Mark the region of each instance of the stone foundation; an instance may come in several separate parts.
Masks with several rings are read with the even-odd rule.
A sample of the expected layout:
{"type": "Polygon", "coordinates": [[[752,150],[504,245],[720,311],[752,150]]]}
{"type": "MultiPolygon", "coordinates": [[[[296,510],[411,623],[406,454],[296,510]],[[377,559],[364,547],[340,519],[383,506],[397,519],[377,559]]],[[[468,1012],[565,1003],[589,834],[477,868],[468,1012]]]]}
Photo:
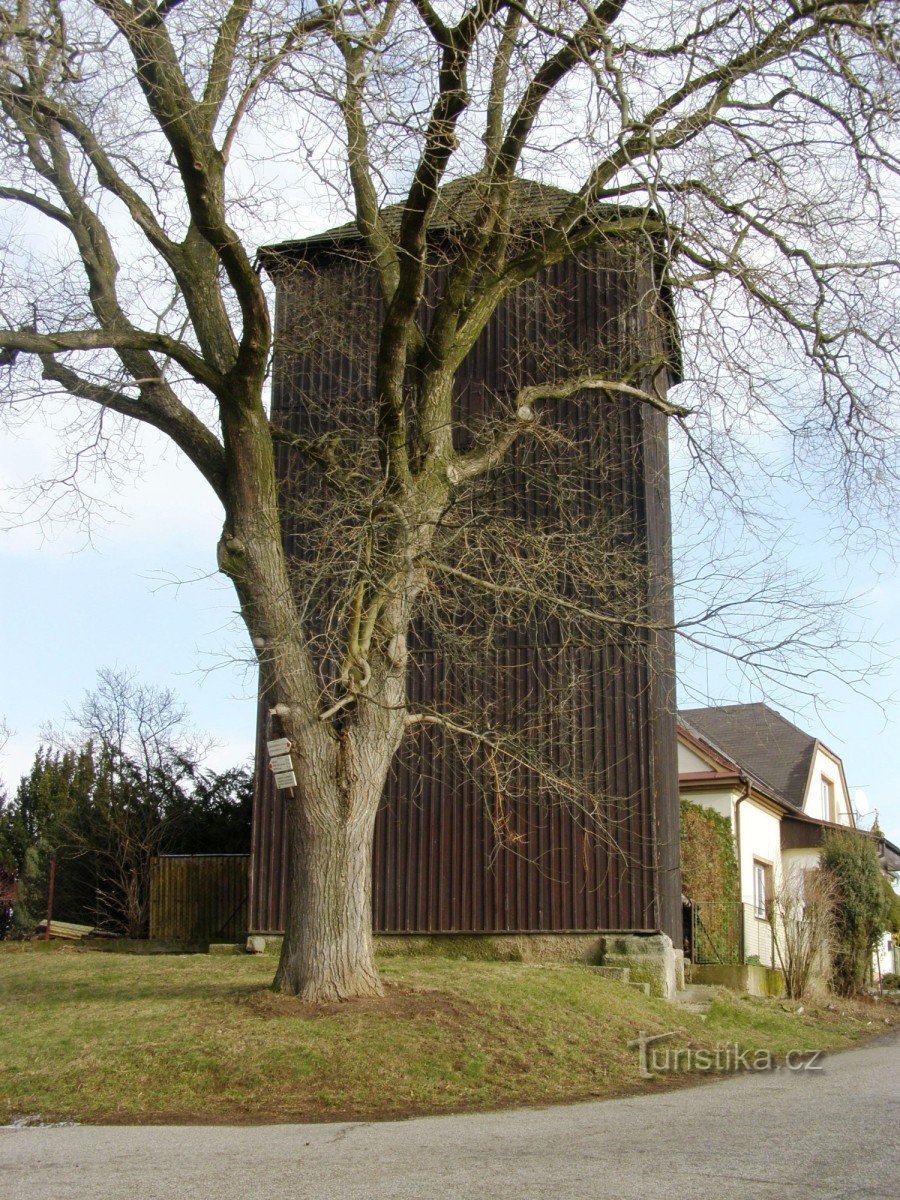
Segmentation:
{"type": "Polygon", "coordinates": [[[603,965],[628,967],[632,981],[649,983],[652,995],[672,999],[678,989],[684,987],[684,971],[683,952],[674,949],[671,939],[665,934],[657,933],[652,935],[610,934],[604,937],[604,947],[601,961],[603,965]]]}
{"type": "MultiPolygon", "coordinates": [[[[659,933],[590,932],[584,933],[436,934],[432,935],[407,934],[375,935],[376,953],[387,956],[442,956],[461,960],[536,963],[582,963],[590,965],[629,968],[631,981],[648,983],[652,995],[670,998],[684,985],[683,951],[675,950],[669,936],[659,933]]],[[[282,940],[280,936],[266,935],[263,939],[257,935],[253,941],[264,940],[267,953],[278,953],[282,940]]]]}

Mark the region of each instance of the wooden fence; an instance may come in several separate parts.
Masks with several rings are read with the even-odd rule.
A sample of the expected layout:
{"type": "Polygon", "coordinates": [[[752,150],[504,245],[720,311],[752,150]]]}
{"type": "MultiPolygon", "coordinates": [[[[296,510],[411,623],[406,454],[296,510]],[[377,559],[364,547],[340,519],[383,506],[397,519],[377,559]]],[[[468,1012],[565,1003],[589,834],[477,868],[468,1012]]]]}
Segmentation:
{"type": "Polygon", "coordinates": [[[154,858],[151,865],[150,938],[191,942],[241,941],[248,931],[248,873],[249,855],[233,854],[229,855],[173,855],[154,858]]]}

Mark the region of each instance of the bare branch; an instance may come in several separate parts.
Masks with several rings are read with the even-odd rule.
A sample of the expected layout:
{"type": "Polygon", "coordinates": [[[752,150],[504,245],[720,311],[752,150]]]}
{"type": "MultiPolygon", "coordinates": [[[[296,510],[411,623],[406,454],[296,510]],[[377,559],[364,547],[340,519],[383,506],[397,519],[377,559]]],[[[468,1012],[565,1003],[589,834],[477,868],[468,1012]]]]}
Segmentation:
{"type": "Polygon", "coordinates": [[[93,382],[61,363],[51,355],[40,354],[44,378],[59,383],[68,393],[152,426],[169,436],[203,474],[220,498],[224,499],[225,461],[222,447],[215,435],[188,409],[178,401],[160,379],[141,381],[139,397],[93,382]]]}
{"type": "Polygon", "coordinates": [[[593,376],[582,376],[554,385],[531,385],[520,389],[514,401],[515,417],[500,428],[489,430],[471,451],[457,455],[446,465],[447,478],[454,484],[473,478],[498,466],[522,432],[532,427],[539,416],[534,406],[543,400],[559,400],[566,399],[582,391],[596,390],[633,397],[668,416],[688,417],[691,410],[668,401],[664,397],[616,380],[600,379],[593,376]]]}
{"type": "Polygon", "coordinates": [[[110,349],[126,351],[148,351],[164,355],[180,365],[198,382],[209,388],[214,394],[221,390],[222,380],[200,357],[179,341],[161,333],[151,333],[134,329],[114,330],[87,329],[41,333],[31,330],[16,330],[0,329],[0,347],[12,353],[28,353],[38,355],[52,355],[62,352],[110,349]]]}

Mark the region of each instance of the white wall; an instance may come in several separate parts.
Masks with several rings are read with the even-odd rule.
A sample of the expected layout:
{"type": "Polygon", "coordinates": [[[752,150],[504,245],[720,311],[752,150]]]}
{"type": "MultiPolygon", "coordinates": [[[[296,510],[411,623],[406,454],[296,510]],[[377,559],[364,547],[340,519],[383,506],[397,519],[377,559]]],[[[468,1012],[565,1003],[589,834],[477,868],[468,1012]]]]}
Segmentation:
{"type": "Polygon", "coordinates": [[[719,791],[707,790],[695,792],[681,796],[697,806],[712,809],[724,816],[733,823],[733,813],[734,801],[738,793],[731,789],[727,789],[719,791]]]}
{"type": "Polygon", "coordinates": [[[710,762],[704,759],[691,748],[685,745],[679,739],[678,744],[678,774],[704,772],[712,769],[710,762]]]}
{"type": "MultiPolygon", "coordinates": [[[[795,872],[817,868],[821,851],[816,848],[781,850],[781,815],[749,797],[741,801],[739,821],[740,842],[739,851],[740,897],[744,906],[744,948],[746,957],[758,955],[761,964],[768,966],[777,965],[777,951],[773,948],[770,924],[754,915],[754,861],[760,861],[771,867],[771,880],[773,891],[795,872]]],[[[816,819],[823,819],[821,777],[829,779],[834,785],[835,815],[839,824],[853,825],[851,802],[845,785],[840,760],[819,746],[814,758],[804,801],[804,812],[816,819]]],[[[698,805],[712,809],[728,819],[735,833],[735,806],[742,792],[736,788],[726,788],[716,791],[696,790],[683,797],[698,805]]],[[[679,773],[686,774],[710,770],[710,764],[690,748],[678,743],[679,773]]],[[[876,979],[879,964],[882,974],[894,970],[900,949],[886,936],[876,957],[876,979]]]]}
{"type": "MultiPolygon", "coordinates": [[[[899,971],[900,963],[900,937],[885,932],[873,953],[872,976],[876,988],[882,975],[899,971]]],[[[818,868],[820,861],[820,848],[802,848],[782,851],[782,869],[784,878],[791,878],[794,872],[818,868]]]]}
{"type": "Polygon", "coordinates": [[[782,855],[782,861],[783,877],[788,878],[798,872],[809,869],[814,869],[819,866],[820,856],[819,848],[812,847],[783,850],[782,855]]]}
{"type": "Polygon", "coordinates": [[[898,962],[898,953],[895,945],[900,939],[896,934],[884,933],[873,954],[873,984],[878,987],[881,979],[884,975],[897,972],[898,962]]]}
{"type": "Polygon", "coordinates": [[[850,799],[845,786],[840,760],[820,746],[814,757],[804,800],[804,811],[810,816],[816,819],[828,819],[823,812],[822,801],[822,777],[828,778],[834,785],[836,816],[838,824],[853,825],[850,799]]]}
{"type": "Polygon", "coordinates": [[[780,816],[748,798],[741,803],[739,814],[741,900],[750,907],[744,909],[744,925],[745,955],[751,956],[757,955],[762,965],[770,966],[774,965],[770,923],[756,917],[753,910],[754,900],[754,861],[761,861],[771,868],[772,887],[777,890],[781,879],[781,849],[780,816]]]}

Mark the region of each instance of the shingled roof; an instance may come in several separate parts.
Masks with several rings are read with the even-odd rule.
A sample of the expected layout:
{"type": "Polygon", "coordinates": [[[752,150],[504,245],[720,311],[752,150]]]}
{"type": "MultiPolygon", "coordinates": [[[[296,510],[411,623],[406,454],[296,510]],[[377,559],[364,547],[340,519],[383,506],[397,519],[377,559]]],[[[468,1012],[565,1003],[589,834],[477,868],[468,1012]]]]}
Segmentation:
{"type": "MultiPolygon", "coordinates": [[[[575,193],[559,187],[516,176],[510,190],[510,218],[513,226],[539,228],[550,226],[575,197],[575,193]]],[[[483,198],[483,186],[476,176],[467,176],[443,185],[439,190],[428,224],[430,235],[462,231],[472,226],[479,212],[483,198]]],[[[288,257],[321,247],[359,240],[362,236],[355,221],[307,237],[260,247],[258,253],[260,261],[270,269],[280,257],[288,257]]],[[[654,215],[651,209],[636,206],[604,204],[594,206],[590,215],[600,221],[613,217],[653,219],[654,215]]],[[[398,237],[405,201],[382,207],[381,216],[388,234],[394,239],[398,237]]],[[[658,236],[658,227],[653,236],[658,236]]]]}
{"type": "Polygon", "coordinates": [[[802,810],[807,782],[818,740],[804,732],[767,705],[758,703],[681,710],[678,715],[747,772],[767,785],[794,807],[802,810]]]}
{"type": "MultiPolygon", "coordinates": [[[[561,188],[522,178],[516,178],[511,189],[510,201],[512,222],[546,225],[557,217],[574,197],[573,193],[561,188]]],[[[428,227],[431,232],[461,230],[470,227],[483,198],[476,179],[470,176],[445,184],[439,189],[428,227]]],[[[351,222],[308,237],[261,248],[260,253],[275,252],[282,253],[319,243],[330,242],[334,243],[358,239],[361,235],[356,222],[351,222]]],[[[404,205],[402,201],[381,208],[380,215],[388,233],[393,237],[398,236],[404,205]]]]}
{"type": "MultiPolygon", "coordinates": [[[[666,317],[670,384],[682,382],[681,345],[667,275],[667,255],[664,235],[660,230],[658,214],[647,206],[608,204],[596,204],[577,226],[583,230],[592,222],[627,221],[620,230],[610,233],[610,239],[642,237],[645,220],[659,285],[661,306],[666,317]]],[[[328,230],[302,238],[261,246],[257,251],[258,264],[275,277],[292,262],[308,260],[333,251],[355,253],[362,236],[355,220],[328,230]]],[[[516,176],[510,190],[510,219],[513,226],[537,236],[560,216],[575,197],[576,193],[556,186],[516,176]]],[[[440,186],[428,225],[428,237],[459,234],[473,226],[483,199],[483,181],[476,176],[466,176],[440,186]]],[[[388,236],[397,241],[405,202],[385,206],[380,211],[388,236]]]]}

